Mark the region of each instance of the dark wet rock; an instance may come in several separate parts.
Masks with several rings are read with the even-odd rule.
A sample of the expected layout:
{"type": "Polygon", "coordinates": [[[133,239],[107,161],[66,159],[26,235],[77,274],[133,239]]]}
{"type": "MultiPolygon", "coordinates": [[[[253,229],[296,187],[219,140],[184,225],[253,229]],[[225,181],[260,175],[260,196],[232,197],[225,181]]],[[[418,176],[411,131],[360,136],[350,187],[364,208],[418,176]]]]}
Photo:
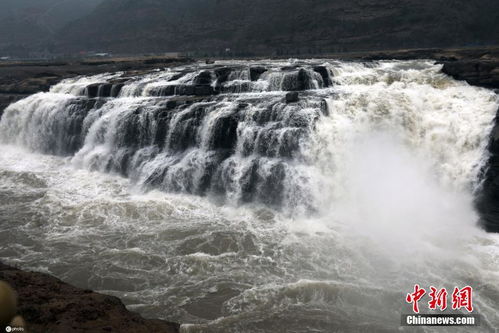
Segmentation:
{"type": "Polygon", "coordinates": [[[204,96],[213,95],[215,92],[213,87],[208,85],[196,85],[194,89],[194,95],[199,96],[204,96]]]}
{"type": "Polygon", "coordinates": [[[110,97],[111,95],[112,86],[114,86],[110,83],[104,83],[99,86],[98,95],[98,97],[110,97]]]}
{"type": "Polygon", "coordinates": [[[118,97],[124,85],[124,83],[117,83],[113,84],[111,89],[110,96],[111,97],[118,97]]]}
{"type": "Polygon", "coordinates": [[[324,66],[315,66],[314,69],[314,71],[320,74],[322,78],[324,86],[325,87],[329,87],[332,83],[332,81],[330,77],[330,73],[328,69],[324,66]]]}
{"type": "Polygon", "coordinates": [[[211,71],[203,71],[195,77],[194,82],[195,85],[210,85],[212,81],[211,71]]]}
{"type": "Polygon", "coordinates": [[[179,332],[179,325],[168,321],[145,319],[135,313],[128,311],[121,301],[117,298],[74,287],[46,274],[40,273],[23,271],[0,263],[0,279],[9,283],[18,292],[18,313],[23,317],[27,324],[27,330],[32,333],[45,332],[61,333],[100,332],[98,331],[140,333],[144,332],[175,333],[179,332]]]}
{"type": "Polygon", "coordinates": [[[313,88],[312,77],[310,73],[302,68],[297,71],[291,71],[284,76],[281,89],[285,91],[301,91],[313,88]]]}
{"type": "Polygon", "coordinates": [[[259,185],[260,199],[261,201],[271,207],[280,207],[282,203],[283,199],[284,187],[284,180],[286,176],[286,169],[284,163],[278,163],[270,168],[269,176],[264,179],[260,179],[259,185]]]}
{"type": "Polygon", "coordinates": [[[238,110],[241,110],[247,108],[249,105],[249,103],[247,103],[241,102],[243,103],[239,103],[238,106],[238,110]]]}
{"type": "Polygon", "coordinates": [[[167,101],[166,105],[166,109],[168,110],[172,110],[176,108],[177,106],[177,101],[173,100],[168,100],[170,101],[167,101]]]}
{"type": "Polygon", "coordinates": [[[175,95],[168,99],[168,100],[165,105],[175,105],[173,104],[174,102],[176,107],[177,107],[190,105],[194,103],[197,103],[202,101],[206,101],[210,100],[210,98],[206,96],[183,95],[175,95]]]}
{"type": "Polygon", "coordinates": [[[84,93],[87,97],[91,98],[95,98],[97,97],[101,98],[116,97],[118,96],[121,90],[124,85],[123,80],[119,80],[121,81],[112,82],[98,83],[92,84],[86,87],[84,93]]]}
{"type": "Polygon", "coordinates": [[[167,81],[175,81],[179,79],[185,75],[185,73],[179,73],[174,75],[167,81]]]}
{"type": "Polygon", "coordinates": [[[239,119],[236,113],[223,117],[217,118],[215,126],[211,144],[213,149],[226,149],[233,150],[237,142],[237,131],[239,119]]]}
{"type": "Polygon", "coordinates": [[[150,94],[153,96],[172,96],[176,94],[177,86],[173,85],[169,85],[167,86],[157,87],[153,89],[150,90],[150,94]]]}
{"type": "Polygon", "coordinates": [[[218,68],[215,70],[215,74],[217,78],[217,84],[220,84],[227,81],[229,77],[233,70],[233,68],[227,67],[221,67],[223,68],[218,68]]]}
{"type": "Polygon", "coordinates": [[[216,68],[215,71],[216,80],[215,91],[218,93],[223,91],[224,89],[223,84],[228,81],[229,77],[233,70],[233,68],[227,67],[216,68]]]}
{"type": "MultiPolygon", "coordinates": [[[[16,62],[9,64],[0,64],[0,93],[11,94],[22,94],[27,95],[49,90],[51,86],[63,79],[81,75],[91,75],[108,72],[115,72],[122,71],[125,65],[132,72],[126,73],[132,76],[142,73],[146,73],[157,68],[159,64],[168,67],[193,62],[188,58],[154,58],[156,63],[150,63],[149,58],[145,57],[134,57],[123,59],[120,58],[116,59],[111,58],[105,62],[105,64],[98,65],[93,61],[85,61],[78,63],[49,62],[45,61],[39,62],[28,61],[24,62],[16,62]]],[[[118,79],[109,83],[115,84],[122,83],[128,79],[122,80],[118,79]]]]}
{"type": "Polygon", "coordinates": [[[285,97],[286,104],[287,103],[294,103],[299,101],[299,96],[298,92],[288,92],[285,97]]]}
{"type": "MultiPolygon", "coordinates": [[[[481,172],[480,178],[483,180],[480,188],[477,192],[475,199],[475,205],[477,210],[480,215],[480,224],[486,231],[491,232],[499,233],[499,109],[494,122],[495,124],[491,133],[488,146],[489,158],[481,172]]],[[[499,89],[499,56],[497,55],[491,57],[485,56],[480,59],[469,59],[449,61],[443,63],[442,73],[443,72],[458,80],[465,80],[470,84],[487,88],[499,89]]]]}
{"type": "Polygon", "coordinates": [[[251,81],[257,81],[263,73],[264,73],[268,70],[264,67],[260,66],[253,66],[255,67],[250,67],[250,77],[251,81]]]}
{"type": "Polygon", "coordinates": [[[170,144],[168,148],[176,152],[185,150],[198,144],[199,138],[197,135],[197,130],[201,125],[208,110],[206,106],[201,104],[194,104],[191,108],[182,113],[179,117],[175,127],[170,128],[170,144]]]}
{"type": "Polygon", "coordinates": [[[208,85],[170,85],[168,86],[158,87],[152,90],[151,91],[151,95],[156,96],[171,96],[175,95],[182,96],[208,96],[213,95],[217,92],[212,86],[208,85]]]}
{"type": "MultiPolygon", "coordinates": [[[[127,73],[133,76],[142,73],[146,73],[157,68],[159,64],[170,67],[171,66],[192,62],[192,60],[187,58],[157,58],[155,64],[148,63],[147,58],[141,57],[136,57],[123,60],[119,59],[111,59],[104,64],[99,66],[90,61],[77,64],[56,62],[18,62],[10,64],[1,64],[0,69],[0,117],[7,106],[16,101],[35,93],[49,91],[50,87],[63,79],[81,75],[92,75],[107,72],[114,72],[123,70],[123,65],[134,71],[127,73]]],[[[119,94],[124,84],[128,79],[124,78],[111,81],[112,86],[109,93],[110,97],[117,97],[119,94]]],[[[99,89],[98,84],[91,88],[91,95],[97,97],[99,93],[99,89]]],[[[108,88],[104,89],[106,96],[108,93],[108,88]]],[[[178,76],[183,76],[183,73],[178,76]]]]}
{"type": "Polygon", "coordinates": [[[443,65],[442,72],[447,74],[458,80],[464,80],[473,85],[490,88],[499,89],[499,60],[463,60],[459,61],[452,61],[444,62],[443,65]]]}
{"type": "Polygon", "coordinates": [[[48,72],[41,72],[33,75],[34,78],[45,78],[54,77],[58,77],[60,76],[56,73],[48,72]]]}
{"type": "Polygon", "coordinates": [[[16,80],[16,75],[14,74],[7,78],[0,78],[0,93],[7,94],[21,94],[28,95],[43,91],[45,92],[49,90],[52,85],[58,82],[61,79],[57,77],[39,78],[29,78],[21,80],[16,80]],[[6,83],[2,83],[3,80],[6,83]]]}
{"type": "Polygon", "coordinates": [[[62,156],[68,156],[73,154],[83,146],[85,130],[83,123],[85,118],[90,110],[95,107],[101,107],[105,100],[80,98],[73,100],[54,118],[49,127],[46,128],[47,134],[44,140],[40,140],[39,145],[39,151],[44,153],[62,156]],[[64,131],[59,130],[64,128],[64,131]]]}
{"type": "Polygon", "coordinates": [[[321,102],[320,109],[323,115],[325,116],[329,116],[330,114],[330,112],[328,104],[326,101],[326,100],[323,99],[321,102]]]}
{"type": "Polygon", "coordinates": [[[488,162],[482,171],[481,177],[483,182],[476,197],[475,204],[480,215],[480,223],[489,232],[499,232],[499,150],[499,109],[495,119],[495,124],[491,133],[488,146],[488,151],[490,155],[488,162]]]}
{"type": "Polygon", "coordinates": [[[95,83],[90,85],[85,88],[85,95],[90,98],[94,98],[98,96],[98,93],[100,85],[99,83],[95,83]]]}
{"type": "Polygon", "coordinates": [[[175,92],[176,95],[195,95],[195,87],[191,85],[180,85],[176,87],[175,92]]]}

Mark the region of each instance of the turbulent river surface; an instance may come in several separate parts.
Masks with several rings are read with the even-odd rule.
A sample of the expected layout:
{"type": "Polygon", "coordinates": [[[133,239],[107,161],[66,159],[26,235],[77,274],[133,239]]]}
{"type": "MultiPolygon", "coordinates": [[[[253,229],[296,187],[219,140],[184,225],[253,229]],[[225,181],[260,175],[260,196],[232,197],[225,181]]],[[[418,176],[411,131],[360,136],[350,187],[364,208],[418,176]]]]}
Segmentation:
{"type": "MultiPolygon", "coordinates": [[[[499,102],[494,92],[453,80],[440,72],[440,65],[427,61],[387,61],[363,63],[315,60],[232,62],[191,65],[145,73],[116,73],[65,80],[47,92],[34,95],[9,106],[0,120],[0,257],[8,263],[52,274],[70,283],[121,297],[130,309],[152,318],[162,318],[183,323],[182,332],[448,332],[493,331],[499,327],[499,235],[485,233],[478,225],[473,200],[487,156],[487,143],[499,102]],[[417,283],[423,287],[473,286],[475,311],[483,317],[480,328],[400,328],[401,315],[413,309],[404,299],[417,283]]],[[[420,307],[427,312],[424,298],[420,307]]]]}

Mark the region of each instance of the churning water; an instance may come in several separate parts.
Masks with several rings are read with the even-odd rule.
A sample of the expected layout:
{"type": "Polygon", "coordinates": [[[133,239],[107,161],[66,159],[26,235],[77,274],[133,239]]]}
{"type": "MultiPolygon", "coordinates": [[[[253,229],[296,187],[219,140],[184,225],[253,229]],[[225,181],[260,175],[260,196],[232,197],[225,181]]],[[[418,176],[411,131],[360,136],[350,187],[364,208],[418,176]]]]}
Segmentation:
{"type": "Polygon", "coordinates": [[[478,217],[473,208],[473,193],[479,185],[479,172],[486,160],[486,146],[499,103],[496,93],[455,81],[440,72],[440,65],[423,61],[356,63],[312,60],[306,61],[219,62],[214,65],[199,64],[140,74],[121,73],[66,80],[52,88],[49,93],[39,93],[8,107],[0,121],[0,238],[0,255],[6,262],[53,274],[70,283],[121,297],[129,308],[146,316],[182,322],[184,332],[331,332],[456,331],[460,329],[400,328],[400,315],[412,311],[404,296],[416,285],[444,287],[473,285],[475,310],[483,317],[479,332],[499,329],[499,235],[486,233],[476,226],[478,217]],[[298,100],[291,94],[287,91],[299,91],[298,100]]]}

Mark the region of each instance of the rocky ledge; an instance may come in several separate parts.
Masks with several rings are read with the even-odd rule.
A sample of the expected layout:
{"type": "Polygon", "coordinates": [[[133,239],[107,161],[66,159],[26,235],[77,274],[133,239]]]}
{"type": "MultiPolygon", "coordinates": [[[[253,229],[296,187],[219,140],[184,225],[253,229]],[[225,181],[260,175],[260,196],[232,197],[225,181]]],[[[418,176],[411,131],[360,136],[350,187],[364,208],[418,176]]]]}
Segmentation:
{"type": "Polygon", "coordinates": [[[436,48],[414,49],[398,50],[376,51],[358,52],[334,54],[329,55],[329,57],[350,60],[359,60],[364,61],[394,59],[398,60],[429,59],[437,61],[443,65],[442,71],[458,80],[463,80],[468,82],[469,84],[493,89],[499,89],[499,46],[481,46],[483,47],[463,48],[452,48],[442,49],[436,48]]]}
{"type": "Polygon", "coordinates": [[[499,89],[499,58],[495,59],[484,59],[464,60],[445,62],[443,65],[442,71],[458,80],[466,80],[469,84],[494,89],[499,89]]]}
{"type": "Polygon", "coordinates": [[[192,59],[181,57],[138,57],[96,59],[59,61],[26,61],[0,62],[0,117],[7,106],[16,101],[32,94],[49,90],[51,86],[66,78],[82,75],[91,75],[109,72],[115,72],[122,71],[130,74],[141,73],[161,68],[169,67],[192,62],[192,59]]]}
{"type": "Polygon", "coordinates": [[[18,314],[22,316],[26,323],[28,332],[32,333],[45,332],[58,333],[103,332],[112,332],[141,333],[145,332],[166,333],[178,333],[180,325],[166,321],[145,319],[135,313],[128,311],[118,298],[97,293],[90,290],[85,290],[74,287],[46,274],[34,272],[23,271],[0,263],[0,279],[10,284],[16,291],[18,295],[18,314]]]}

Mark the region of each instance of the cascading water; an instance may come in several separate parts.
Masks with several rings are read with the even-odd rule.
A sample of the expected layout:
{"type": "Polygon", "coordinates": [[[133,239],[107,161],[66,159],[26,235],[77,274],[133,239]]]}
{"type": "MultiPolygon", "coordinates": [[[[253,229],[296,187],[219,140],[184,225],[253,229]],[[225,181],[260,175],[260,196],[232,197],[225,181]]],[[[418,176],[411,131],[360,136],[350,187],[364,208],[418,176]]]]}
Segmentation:
{"type": "Polygon", "coordinates": [[[52,88],[51,93],[35,95],[12,107],[6,112],[1,131],[6,142],[23,144],[37,151],[61,155],[73,155],[73,164],[93,170],[117,172],[134,180],[145,187],[155,187],[167,191],[219,196],[227,203],[260,202],[277,207],[293,208],[306,203],[301,179],[308,177],[299,169],[307,161],[300,161],[300,145],[309,135],[321,113],[321,96],[312,96],[303,102],[290,104],[283,102],[282,94],[274,91],[318,88],[325,85],[320,74],[310,69],[264,69],[258,67],[250,69],[222,67],[212,71],[204,70],[185,73],[190,69],[155,73],[132,79],[126,84],[108,81],[123,82],[115,75],[68,80],[52,88]],[[109,95],[121,88],[120,98],[105,100],[89,99],[78,95],[96,96],[109,95]],[[216,92],[223,92],[218,97],[155,97],[181,94],[212,95],[216,92]],[[250,91],[246,94],[223,93],[227,91],[250,91]],[[255,76],[259,68],[260,79],[255,76]]]}
{"type": "Polygon", "coordinates": [[[472,285],[475,289],[475,305],[483,319],[478,331],[499,329],[496,279],[499,274],[499,238],[478,228],[472,193],[480,186],[479,172],[486,166],[488,138],[499,103],[496,93],[455,81],[440,72],[440,66],[428,61],[354,63],[310,60],[306,61],[217,62],[213,65],[198,64],[135,75],[120,73],[65,80],[46,93],[37,94],[9,106],[0,122],[1,234],[13,242],[0,247],[2,257],[21,266],[47,271],[72,283],[120,296],[131,308],[143,314],[192,324],[183,326],[184,332],[328,332],[343,331],[389,332],[400,329],[400,314],[411,311],[404,297],[416,284],[445,286],[472,285]]]}

